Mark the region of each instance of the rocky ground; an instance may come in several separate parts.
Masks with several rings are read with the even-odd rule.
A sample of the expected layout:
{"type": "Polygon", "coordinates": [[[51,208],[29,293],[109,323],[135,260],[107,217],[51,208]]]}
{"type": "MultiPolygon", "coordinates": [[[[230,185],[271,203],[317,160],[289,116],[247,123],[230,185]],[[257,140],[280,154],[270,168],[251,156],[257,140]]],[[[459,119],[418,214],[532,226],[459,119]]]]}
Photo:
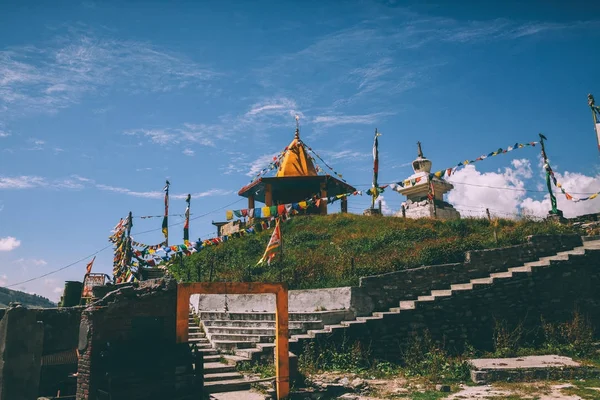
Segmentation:
{"type": "Polygon", "coordinates": [[[497,400],[504,399],[561,400],[600,399],[600,379],[558,382],[504,383],[498,383],[490,385],[436,385],[417,378],[396,377],[383,379],[360,377],[356,375],[331,372],[311,376],[310,379],[313,383],[313,388],[304,395],[296,398],[303,399],[334,398],[350,400],[382,400],[393,399],[429,400],[446,399],[450,400],[467,399],[484,399],[497,400]]]}

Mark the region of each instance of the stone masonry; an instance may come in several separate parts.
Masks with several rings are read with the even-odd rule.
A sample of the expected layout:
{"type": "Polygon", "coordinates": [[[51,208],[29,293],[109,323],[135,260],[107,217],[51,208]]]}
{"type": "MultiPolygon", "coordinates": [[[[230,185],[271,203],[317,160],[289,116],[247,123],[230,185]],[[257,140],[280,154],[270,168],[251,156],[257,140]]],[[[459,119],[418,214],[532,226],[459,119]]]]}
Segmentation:
{"type": "Polygon", "coordinates": [[[0,400],[37,400],[39,383],[44,332],[42,324],[36,321],[36,310],[30,309],[17,305],[9,308],[0,322],[0,400]]]}
{"type": "Polygon", "coordinates": [[[457,281],[443,289],[431,290],[427,295],[399,302],[399,307],[394,307],[385,312],[375,312],[371,317],[362,317],[304,335],[300,335],[290,342],[290,349],[298,354],[306,341],[315,340],[320,343],[347,340],[358,340],[370,346],[374,356],[380,359],[398,360],[413,336],[420,336],[427,330],[433,339],[452,351],[460,352],[466,342],[478,348],[491,350],[493,345],[493,334],[496,321],[506,323],[508,327],[522,326],[524,332],[535,332],[543,317],[547,322],[563,322],[571,319],[575,310],[589,318],[598,332],[600,317],[600,242],[587,242],[582,246],[518,266],[507,268],[503,271],[492,272],[486,277],[457,281]]]}

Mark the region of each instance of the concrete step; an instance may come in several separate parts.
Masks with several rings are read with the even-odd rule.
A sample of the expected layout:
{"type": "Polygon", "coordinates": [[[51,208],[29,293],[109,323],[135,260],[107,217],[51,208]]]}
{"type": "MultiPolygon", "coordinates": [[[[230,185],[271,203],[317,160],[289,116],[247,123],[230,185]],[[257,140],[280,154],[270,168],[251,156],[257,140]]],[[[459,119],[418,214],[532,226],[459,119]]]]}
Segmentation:
{"type": "Polygon", "coordinates": [[[438,297],[444,297],[451,296],[452,294],[452,290],[432,290],[431,292],[431,296],[438,297]]]}
{"type": "Polygon", "coordinates": [[[416,306],[415,301],[401,301],[400,300],[399,305],[400,310],[408,310],[415,309],[416,306]]]}
{"type": "Polygon", "coordinates": [[[204,363],[215,362],[220,362],[221,356],[222,355],[216,354],[214,355],[205,355],[203,358],[204,363]]]}
{"type": "Polygon", "coordinates": [[[531,267],[527,266],[522,266],[518,267],[509,268],[510,273],[525,272],[532,272],[531,269],[531,267]]]}
{"type": "MultiPolygon", "coordinates": [[[[215,334],[223,334],[246,335],[254,335],[275,336],[275,328],[252,328],[230,327],[212,326],[207,328],[207,332],[211,337],[215,334]]],[[[292,329],[288,327],[288,331],[290,335],[303,333],[306,331],[303,329],[292,329]]]]}
{"type": "Polygon", "coordinates": [[[433,296],[418,296],[417,300],[420,302],[425,302],[434,301],[435,299],[435,297],[433,296]]]}
{"type": "Polygon", "coordinates": [[[545,267],[550,265],[550,262],[548,261],[535,261],[533,262],[528,262],[523,264],[523,266],[532,267],[545,267]]]}
{"type": "Polygon", "coordinates": [[[244,376],[237,372],[227,372],[225,373],[214,373],[206,374],[204,375],[204,379],[205,383],[208,382],[220,381],[231,380],[242,379],[243,377],[244,376]]]}
{"type": "Polygon", "coordinates": [[[206,363],[205,361],[204,366],[204,371],[205,375],[208,374],[227,373],[232,372],[236,372],[235,367],[236,366],[226,364],[219,362],[210,362],[206,363]]]}
{"type": "Polygon", "coordinates": [[[263,350],[256,348],[250,348],[248,349],[239,349],[235,350],[234,355],[242,357],[246,359],[252,359],[254,354],[259,353],[263,350]]]}
{"type": "MultiPolygon", "coordinates": [[[[275,313],[267,312],[234,312],[228,313],[216,311],[200,312],[200,318],[202,321],[213,320],[242,320],[265,321],[275,321],[275,313]]],[[[288,316],[290,321],[295,321],[299,322],[304,321],[321,321],[326,324],[336,323],[347,318],[347,317],[353,313],[347,310],[333,310],[329,311],[299,312],[291,312],[288,316]]]]}
{"type": "Polygon", "coordinates": [[[212,342],[219,341],[226,341],[245,342],[264,343],[273,342],[275,339],[275,335],[264,335],[242,334],[227,334],[218,333],[214,334],[210,334],[210,339],[212,342]]]}
{"type": "Polygon", "coordinates": [[[216,349],[212,348],[199,348],[198,351],[202,353],[203,353],[204,356],[211,355],[218,355],[218,351],[216,349]]]}
{"type": "Polygon", "coordinates": [[[495,273],[490,274],[490,277],[495,278],[501,279],[506,278],[512,278],[513,275],[512,272],[508,271],[507,272],[503,272],[495,273]]]}
{"type": "Polygon", "coordinates": [[[473,284],[471,283],[464,283],[460,284],[452,284],[451,286],[451,290],[454,292],[458,291],[471,290],[473,289],[473,284]]]}
{"type": "Polygon", "coordinates": [[[205,382],[204,389],[204,393],[218,393],[233,392],[245,390],[250,390],[251,386],[251,383],[242,379],[237,380],[221,381],[209,382],[205,382]]]}
{"type": "MultiPolygon", "coordinates": [[[[268,329],[270,328],[275,329],[275,320],[205,320],[201,322],[206,328],[213,327],[247,328],[250,329],[256,328],[257,329],[268,329]]],[[[323,326],[323,322],[319,320],[313,321],[290,321],[288,325],[288,329],[300,329],[304,330],[313,329],[318,329],[323,326]]]]}
{"type": "MultiPolygon", "coordinates": [[[[263,320],[259,321],[247,320],[206,320],[201,323],[208,329],[209,327],[232,328],[261,329],[275,329],[275,321],[267,321],[263,320]]],[[[319,320],[320,321],[290,321],[288,324],[288,329],[300,329],[304,330],[311,329],[318,329],[323,326],[323,322],[319,320]]]]}
{"type": "Polygon", "coordinates": [[[490,277],[486,278],[471,279],[470,282],[470,283],[476,285],[488,285],[493,283],[493,278],[490,277]]]}
{"type": "Polygon", "coordinates": [[[234,351],[238,349],[251,348],[256,346],[257,342],[241,341],[214,340],[212,343],[215,348],[222,351],[234,351]]]}

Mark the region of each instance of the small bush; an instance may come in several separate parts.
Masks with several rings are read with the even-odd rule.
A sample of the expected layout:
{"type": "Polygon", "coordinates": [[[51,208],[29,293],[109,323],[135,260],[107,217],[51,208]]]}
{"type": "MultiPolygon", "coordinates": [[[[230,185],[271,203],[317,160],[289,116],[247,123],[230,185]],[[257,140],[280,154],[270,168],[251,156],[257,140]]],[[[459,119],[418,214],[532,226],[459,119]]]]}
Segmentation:
{"type": "Polygon", "coordinates": [[[421,335],[413,337],[404,353],[405,373],[410,376],[423,376],[435,383],[444,381],[445,382],[465,381],[469,378],[470,368],[466,360],[461,357],[450,357],[446,351],[440,346],[433,342],[429,333],[426,331],[421,335]]]}
{"type": "Polygon", "coordinates": [[[592,325],[590,321],[576,310],[573,314],[573,318],[567,322],[554,324],[546,322],[542,317],[542,324],[545,340],[544,347],[549,351],[576,357],[587,357],[594,354],[594,333],[592,325]]]}
{"type": "Polygon", "coordinates": [[[493,336],[494,346],[494,357],[512,357],[516,356],[520,348],[523,335],[523,325],[519,324],[515,329],[509,329],[507,323],[504,321],[495,321],[494,338],[493,336]]]}

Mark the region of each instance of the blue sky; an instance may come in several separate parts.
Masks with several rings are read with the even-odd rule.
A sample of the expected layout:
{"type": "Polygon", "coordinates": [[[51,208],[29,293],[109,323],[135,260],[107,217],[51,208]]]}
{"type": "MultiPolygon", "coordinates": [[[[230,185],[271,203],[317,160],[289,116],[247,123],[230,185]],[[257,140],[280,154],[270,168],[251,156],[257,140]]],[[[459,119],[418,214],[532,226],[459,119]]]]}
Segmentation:
{"type": "MultiPolygon", "coordinates": [[[[568,191],[587,194],[600,190],[599,157],[586,95],[591,92],[600,98],[597,45],[600,34],[600,5],[583,2],[503,2],[495,7],[476,2],[413,2],[358,1],[338,2],[295,1],[221,2],[109,2],[0,2],[0,285],[10,285],[51,272],[107,246],[110,229],[131,210],[136,216],[161,214],[163,181],[171,180],[171,213],[184,213],[184,194],[192,193],[192,216],[207,215],[191,222],[191,238],[208,237],[216,231],[210,222],[225,219],[225,210],[210,212],[240,200],[229,208],[243,208],[245,203],[235,193],[293,138],[294,115],[300,115],[302,138],[359,189],[367,189],[371,179],[371,150],[374,128],[380,129],[380,181],[391,182],[406,178],[413,172],[407,164],[416,157],[416,140],[422,141],[425,155],[440,169],[518,142],[536,140],[538,131],[546,134],[551,162],[568,191]]],[[[528,148],[486,160],[455,175],[455,190],[447,197],[464,215],[481,215],[485,206],[502,216],[523,213],[543,215],[548,209],[537,148],[528,148]]],[[[39,293],[57,301],[64,280],[82,280],[85,261],[57,273],[12,288],[39,293]]],[[[160,219],[137,219],[132,230],[136,240],[150,244],[161,242],[160,219]]],[[[559,197],[559,206],[568,216],[600,211],[600,199],[576,204],[559,197]]],[[[386,190],[382,199],[386,213],[397,212],[404,197],[386,190]]],[[[111,273],[112,253],[109,248],[98,254],[94,271],[111,273]]],[[[351,198],[349,211],[359,213],[370,204],[367,196],[351,198]]],[[[171,228],[171,243],[181,241],[181,225],[171,228]]]]}

